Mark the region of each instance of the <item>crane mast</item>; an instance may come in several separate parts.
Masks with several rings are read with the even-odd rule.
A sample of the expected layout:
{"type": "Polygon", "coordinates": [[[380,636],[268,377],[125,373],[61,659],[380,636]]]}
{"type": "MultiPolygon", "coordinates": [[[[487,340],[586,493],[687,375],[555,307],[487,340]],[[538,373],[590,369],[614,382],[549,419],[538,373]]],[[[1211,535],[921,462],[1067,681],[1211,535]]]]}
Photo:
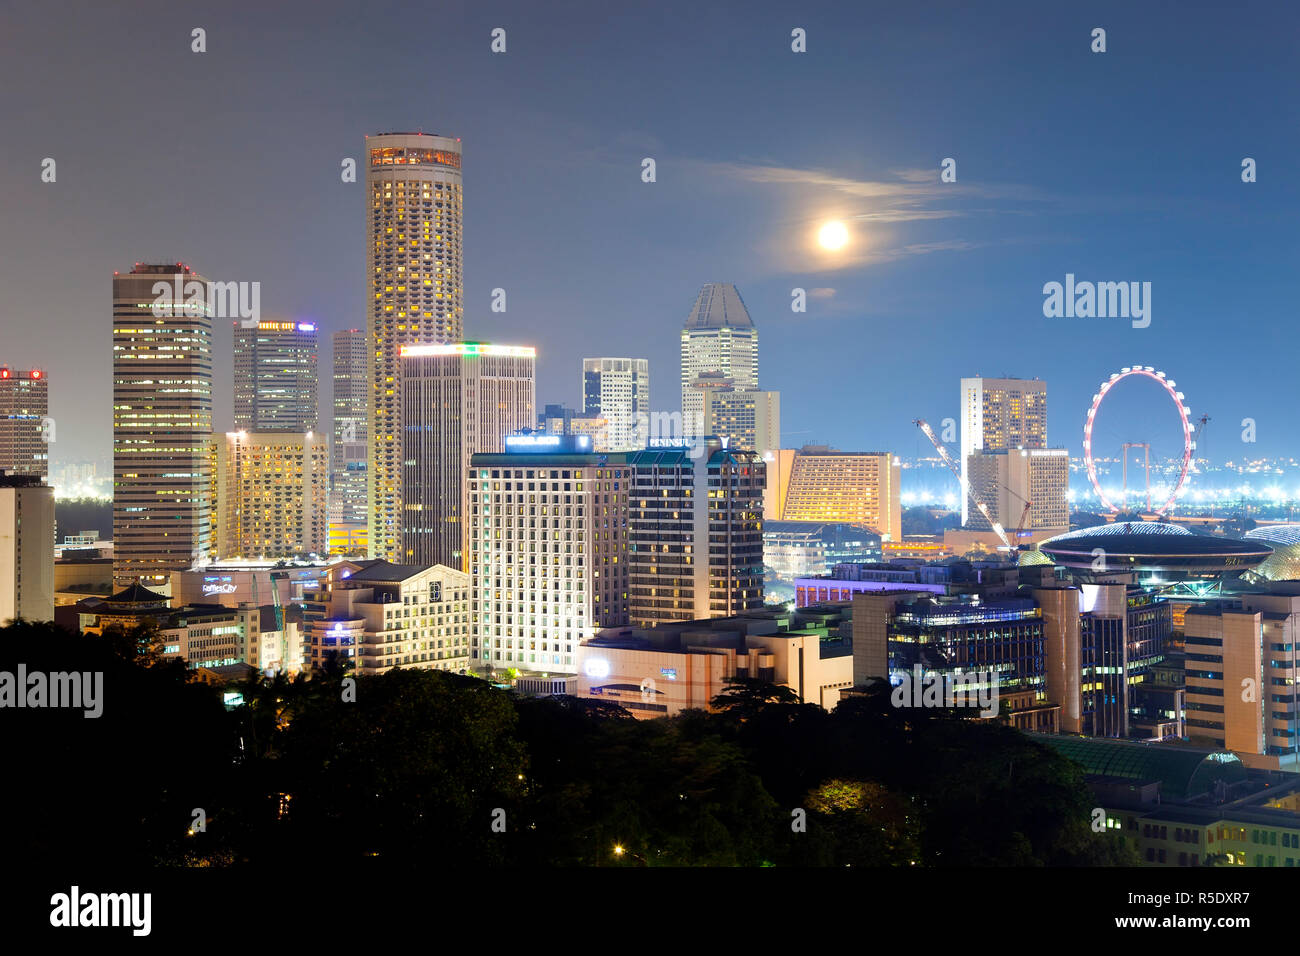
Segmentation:
{"type": "MultiPolygon", "coordinates": [[[[927,422],[922,419],[917,419],[912,422],[924,433],[961,486],[962,482],[960,468],[945,447],[939,440],[927,422]]],[[[1013,546],[1001,524],[993,519],[987,506],[975,496],[968,487],[965,491],[971,502],[989,523],[1002,542],[1006,550],[1013,550],[1013,546]]]]}

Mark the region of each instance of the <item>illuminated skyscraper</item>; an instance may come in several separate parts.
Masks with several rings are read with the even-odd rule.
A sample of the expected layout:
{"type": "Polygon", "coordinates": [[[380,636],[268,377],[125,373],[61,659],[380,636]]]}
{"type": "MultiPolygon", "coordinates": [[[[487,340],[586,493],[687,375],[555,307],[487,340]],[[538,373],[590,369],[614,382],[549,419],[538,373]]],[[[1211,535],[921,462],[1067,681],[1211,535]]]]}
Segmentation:
{"type": "Polygon", "coordinates": [[[840,452],[825,446],[806,446],[798,451],[787,449],[775,451],[768,471],[772,489],[768,497],[767,518],[774,521],[854,524],[872,529],[886,541],[901,540],[900,467],[897,457],[885,452],[840,452]]]}
{"type": "Polygon", "coordinates": [[[206,305],[179,303],[161,308],[154,316],[155,284],[207,281],[182,264],[137,264],[132,272],[113,276],[113,322],[114,576],[118,587],[138,581],[150,588],[169,587],[170,571],[188,569],[195,560],[209,556],[213,545],[211,520],[213,483],[211,313],[206,305]]]}
{"type": "MultiPolygon", "coordinates": [[[[1046,384],[1039,380],[974,378],[961,378],[961,462],[963,490],[970,488],[970,455],[980,451],[1000,451],[1010,449],[1041,449],[1046,447],[1047,417],[1046,384]]],[[[961,506],[963,526],[970,520],[971,511],[969,497],[963,493],[961,506]]],[[[975,487],[974,491],[983,500],[997,496],[998,489],[975,487]]]]}
{"type": "Polygon", "coordinates": [[[217,523],[217,558],[286,558],[309,554],[325,555],[327,548],[328,443],[324,435],[311,432],[228,432],[218,447],[219,513],[217,523]]]}
{"type": "Polygon", "coordinates": [[[589,416],[598,415],[607,422],[604,450],[625,451],[645,449],[648,436],[650,408],[650,386],[647,360],[630,358],[585,358],[583,362],[583,414],[589,416]]]}
{"type": "Polygon", "coordinates": [[[332,336],[333,362],[333,414],[332,493],[331,514],[339,522],[347,526],[366,525],[367,478],[368,413],[370,394],[370,357],[365,330],[352,329],[335,332],[332,336]]]}
{"type": "Polygon", "coordinates": [[[0,470],[17,475],[32,475],[48,478],[48,443],[50,439],[48,412],[48,378],[42,370],[12,370],[7,367],[0,367],[0,470]]]}
{"type": "Polygon", "coordinates": [[[369,444],[369,552],[372,558],[400,560],[402,527],[402,440],[400,350],[403,345],[445,344],[462,340],[463,312],[461,145],[459,139],[416,133],[389,133],[366,138],[368,347],[372,350],[369,444]]]}
{"type": "Polygon", "coordinates": [[[400,564],[441,565],[468,571],[468,528],[465,521],[467,496],[466,476],[472,454],[503,452],[505,436],[535,425],[535,349],[470,342],[445,345],[409,346],[402,348],[400,371],[403,383],[402,528],[400,564]]]}
{"type": "Polygon", "coordinates": [[[260,321],[255,328],[244,327],[239,321],[234,323],[234,421],[236,430],[303,432],[316,430],[318,422],[318,334],[316,324],[290,321],[260,321]]]}
{"type": "Polygon", "coordinates": [[[704,421],[704,394],[693,386],[702,373],[717,373],[736,389],[758,389],[758,333],[734,284],[713,283],[703,287],[681,333],[681,381],[684,430],[690,432],[704,421]]]}
{"type": "Polygon", "coordinates": [[[756,452],[761,457],[780,448],[780,393],[775,391],[739,390],[732,388],[711,388],[704,391],[704,434],[727,439],[727,447],[739,450],[756,452]]]}

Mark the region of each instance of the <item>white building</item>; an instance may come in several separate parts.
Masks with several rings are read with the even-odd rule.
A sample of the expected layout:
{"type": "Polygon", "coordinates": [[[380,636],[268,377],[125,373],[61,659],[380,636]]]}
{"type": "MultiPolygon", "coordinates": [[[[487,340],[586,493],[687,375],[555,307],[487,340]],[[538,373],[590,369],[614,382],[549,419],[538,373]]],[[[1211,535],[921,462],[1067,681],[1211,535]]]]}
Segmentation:
{"type": "Polygon", "coordinates": [[[737,389],[758,389],[758,333],[735,286],[731,284],[714,283],[703,286],[681,332],[681,380],[683,421],[689,423],[704,421],[704,391],[694,386],[701,375],[715,374],[737,389]]]}
{"type": "Polygon", "coordinates": [[[583,413],[587,416],[600,416],[607,422],[604,446],[599,449],[617,452],[638,450],[646,447],[650,409],[650,390],[648,359],[602,357],[583,359],[583,413]]]}
{"type": "Polygon", "coordinates": [[[308,667],[320,667],[333,653],[363,675],[381,674],[395,667],[434,669],[465,674],[469,665],[470,614],[469,610],[470,576],[459,570],[439,565],[425,566],[396,565],[381,560],[342,561],[330,567],[319,591],[308,599],[324,609],[324,618],[307,621],[308,667]]]}
{"type": "Polygon", "coordinates": [[[37,475],[11,475],[0,471],[0,627],[16,617],[35,622],[52,620],[54,616],[54,547],[55,529],[53,488],[43,483],[37,475]]]}

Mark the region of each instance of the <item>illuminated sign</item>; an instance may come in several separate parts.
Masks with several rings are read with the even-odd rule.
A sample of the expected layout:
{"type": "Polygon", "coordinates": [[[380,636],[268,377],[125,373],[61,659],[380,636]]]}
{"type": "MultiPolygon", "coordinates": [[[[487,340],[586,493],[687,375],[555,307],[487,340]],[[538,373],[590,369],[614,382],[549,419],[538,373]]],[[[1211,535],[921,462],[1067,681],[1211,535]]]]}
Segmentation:
{"type": "Polygon", "coordinates": [[[584,672],[588,677],[597,678],[603,678],[608,677],[610,670],[610,666],[608,660],[601,658],[588,658],[584,663],[584,672]]]}
{"type": "Polygon", "coordinates": [[[510,346],[468,342],[464,343],[401,346],[400,356],[446,356],[451,355],[501,357],[513,357],[536,358],[536,349],[532,347],[510,346]]]}
{"type": "Polygon", "coordinates": [[[236,592],[237,586],[233,584],[206,584],[202,586],[202,593],[206,595],[215,594],[228,594],[236,592]]]}

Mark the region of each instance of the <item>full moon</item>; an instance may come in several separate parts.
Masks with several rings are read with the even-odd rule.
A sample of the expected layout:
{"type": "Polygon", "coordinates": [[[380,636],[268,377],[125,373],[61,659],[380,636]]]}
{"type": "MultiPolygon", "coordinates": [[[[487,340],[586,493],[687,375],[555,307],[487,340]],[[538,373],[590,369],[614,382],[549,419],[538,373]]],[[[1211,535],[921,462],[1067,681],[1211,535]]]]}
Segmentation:
{"type": "Polygon", "coordinates": [[[841,249],[847,244],[849,237],[847,227],[841,221],[830,221],[821,227],[818,234],[818,241],[822,248],[833,251],[841,249]]]}

